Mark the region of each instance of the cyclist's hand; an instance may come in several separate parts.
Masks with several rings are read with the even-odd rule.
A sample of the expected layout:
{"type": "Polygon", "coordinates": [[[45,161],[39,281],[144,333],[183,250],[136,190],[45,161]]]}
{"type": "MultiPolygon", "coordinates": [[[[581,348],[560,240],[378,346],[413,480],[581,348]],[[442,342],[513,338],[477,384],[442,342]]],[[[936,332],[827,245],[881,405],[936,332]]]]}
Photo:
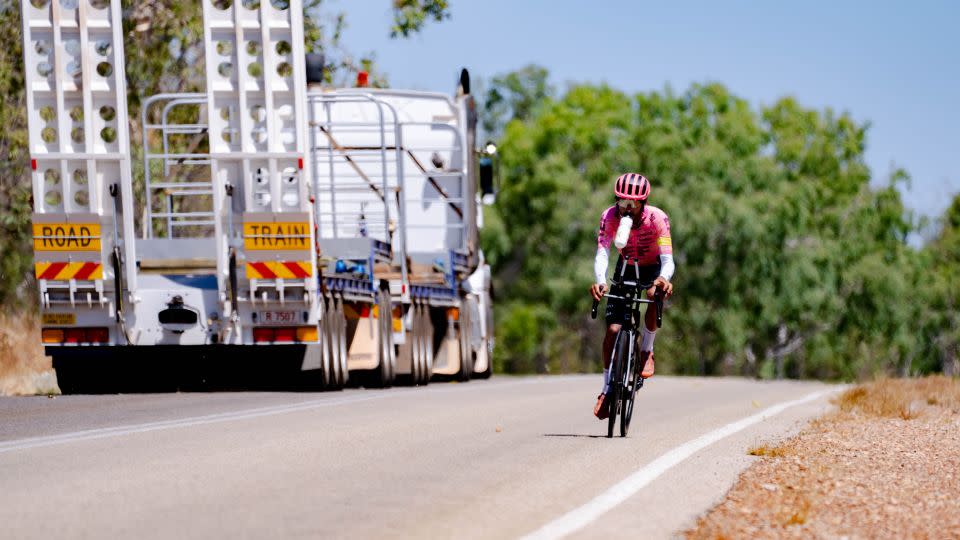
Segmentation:
{"type": "Polygon", "coordinates": [[[647,290],[647,294],[648,298],[652,299],[653,298],[658,287],[663,290],[664,294],[664,299],[668,299],[672,295],[673,287],[672,283],[671,283],[662,276],[656,278],[652,287],[647,290]]]}
{"type": "Polygon", "coordinates": [[[607,291],[607,284],[597,283],[592,285],[591,286],[590,291],[592,296],[594,300],[599,301],[604,295],[607,291]]]}

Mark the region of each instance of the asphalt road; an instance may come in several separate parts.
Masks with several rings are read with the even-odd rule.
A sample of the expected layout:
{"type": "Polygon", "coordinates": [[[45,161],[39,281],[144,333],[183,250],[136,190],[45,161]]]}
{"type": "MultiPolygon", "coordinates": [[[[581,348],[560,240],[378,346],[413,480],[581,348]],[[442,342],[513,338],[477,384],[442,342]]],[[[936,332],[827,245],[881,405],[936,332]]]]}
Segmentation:
{"type": "Polygon", "coordinates": [[[285,393],[243,392],[0,398],[0,536],[7,538],[238,538],[296,537],[309,538],[514,538],[532,534],[540,538],[671,537],[720,499],[752,458],[745,454],[748,446],[788,435],[828,407],[828,395],[810,396],[831,387],[811,382],[655,377],[641,390],[629,438],[605,439],[605,425],[591,416],[600,376],[515,377],[375,391],[357,389],[333,393],[285,393]]]}

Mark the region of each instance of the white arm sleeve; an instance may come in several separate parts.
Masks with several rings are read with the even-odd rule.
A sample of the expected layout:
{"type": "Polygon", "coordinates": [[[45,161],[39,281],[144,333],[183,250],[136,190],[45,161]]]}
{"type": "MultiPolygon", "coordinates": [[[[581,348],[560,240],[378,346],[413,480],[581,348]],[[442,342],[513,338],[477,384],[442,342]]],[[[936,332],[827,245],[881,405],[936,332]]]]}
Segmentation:
{"type": "Polygon", "coordinates": [[[664,278],[668,281],[670,281],[674,273],[675,269],[675,265],[674,260],[672,254],[660,254],[659,256],[661,267],[660,273],[660,277],[664,278]]]}
{"type": "Polygon", "coordinates": [[[609,249],[599,245],[596,254],[594,267],[595,275],[595,283],[602,284],[607,284],[606,276],[609,262],[609,249]]]}

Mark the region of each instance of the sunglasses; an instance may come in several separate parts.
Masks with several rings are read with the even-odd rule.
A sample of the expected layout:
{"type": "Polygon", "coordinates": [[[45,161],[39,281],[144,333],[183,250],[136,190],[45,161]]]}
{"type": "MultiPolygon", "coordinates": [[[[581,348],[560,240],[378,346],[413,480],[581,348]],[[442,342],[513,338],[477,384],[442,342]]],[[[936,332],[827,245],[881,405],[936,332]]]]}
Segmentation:
{"type": "Polygon", "coordinates": [[[616,204],[621,208],[625,210],[631,210],[635,208],[639,208],[643,206],[644,202],[635,200],[625,199],[619,199],[616,204]]]}

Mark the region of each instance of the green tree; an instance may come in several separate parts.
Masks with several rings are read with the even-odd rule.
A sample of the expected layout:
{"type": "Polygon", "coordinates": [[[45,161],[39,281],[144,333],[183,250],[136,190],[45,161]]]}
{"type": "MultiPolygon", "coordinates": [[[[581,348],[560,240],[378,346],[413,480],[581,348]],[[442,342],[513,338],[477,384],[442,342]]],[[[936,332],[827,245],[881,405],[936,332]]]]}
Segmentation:
{"type": "Polygon", "coordinates": [[[394,25],[391,29],[391,36],[396,37],[400,36],[405,37],[420,31],[429,19],[438,22],[450,17],[449,4],[446,0],[393,0],[394,25]]]}
{"type": "Polygon", "coordinates": [[[24,277],[32,274],[32,256],[30,244],[31,185],[29,178],[29,158],[26,122],[25,78],[22,70],[23,56],[19,5],[10,0],[2,0],[0,4],[0,28],[8,29],[0,37],[0,124],[5,128],[0,138],[0,306],[16,305],[28,296],[29,286],[24,285],[24,277]]]}
{"type": "Polygon", "coordinates": [[[488,137],[500,137],[507,120],[526,120],[531,116],[536,108],[555,95],[555,89],[549,84],[547,68],[532,64],[519,70],[495,77],[491,80],[489,89],[484,93],[483,102],[482,127],[488,137]]]}
{"type": "Polygon", "coordinates": [[[956,195],[942,218],[940,233],[922,252],[917,264],[927,270],[911,292],[916,301],[920,304],[919,326],[922,330],[921,336],[927,347],[926,354],[921,357],[919,365],[915,367],[922,371],[939,369],[954,376],[960,375],[960,195],[956,195]]]}
{"type": "MultiPolygon", "coordinates": [[[[735,373],[767,377],[810,376],[851,379],[880,371],[909,371],[925,353],[917,327],[918,303],[906,302],[922,270],[905,238],[915,228],[895,189],[907,176],[898,170],[884,188],[874,188],[863,157],[868,126],[856,123],[848,114],[806,109],[790,97],[759,110],[718,84],[695,85],[680,95],[670,89],[631,96],[602,85],[575,85],[557,99],[537,90],[545,87],[546,71],[525,71],[495,78],[494,89],[509,88],[508,96],[540,96],[519,101],[523,106],[497,114],[490,122],[506,122],[500,144],[504,187],[482,240],[494,266],[498,291],[511,302],[497,308],[501,329],[514,325],[543,351],[560,342],[556,356],[540,355],[535,370],[597,370],[601,324],[588,321],[589,286],[599,213],[612,203],[611,182],[622,171],[642,171],[654,180],[652,203],[670,214],[677,265],[676,292],[657,343],[663,369],[686,373],[735,373]],[[538,325],[530,326],[532,312],[541,312],[538,325]]],[[[496,354],[501,366],[529,365],[529,349],[511,351],[511,342],[500,341],[496,354]]]]}

